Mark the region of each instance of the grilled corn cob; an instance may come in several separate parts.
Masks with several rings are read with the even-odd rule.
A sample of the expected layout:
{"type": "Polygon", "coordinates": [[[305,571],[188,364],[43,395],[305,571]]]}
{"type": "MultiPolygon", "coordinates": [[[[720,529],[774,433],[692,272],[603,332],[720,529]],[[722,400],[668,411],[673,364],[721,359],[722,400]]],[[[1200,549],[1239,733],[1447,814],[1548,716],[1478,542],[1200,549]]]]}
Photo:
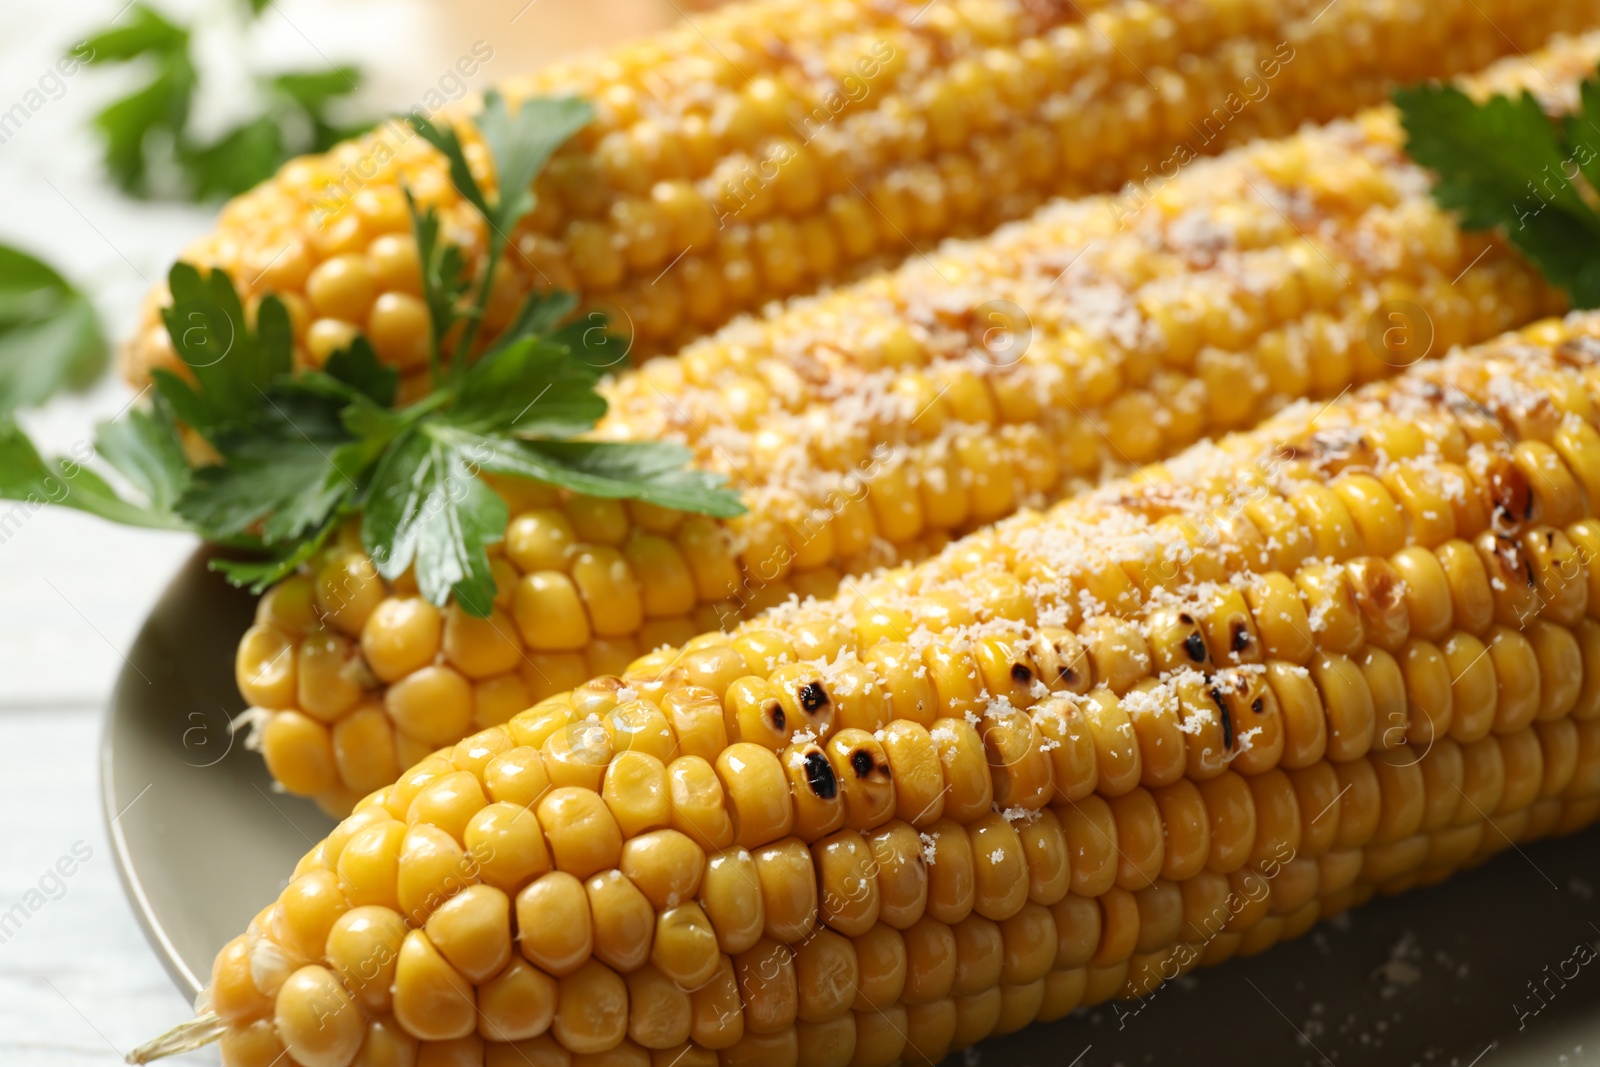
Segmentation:
{"type": "Polygon", "coordinates": [[[644,657],[620,677],[599,678],[430,756],[369,798],[301,861],[289,886],[216,960],[202,1032],[220,1031],[229,1067],[263,1067],[286,1054],[307,1067],[398,1062],[427,1052],[456,1063],[863,1065],[938,1061],[950,1050],[1112,997],[1139,995],[1188,968],[1258,951],[1372,895],[1437,880],[1521,840],[1580,827],[1600,810],[1600,315],[1551,321],[1317,407],[1307,401],[1263,425],[1043,512],[1026,512],[823,604],[789,605],[736,630],[644,657]]]}
{"type": "MultiPolygon", "coordinates": [[[[498,564],[500,605],[488,621],[428,605],[406,586],[387,588],[353,544],[268,594],[237,655],[238,684],[264,726],[261,741],[270,770],[292,792],[316,796],[337,815],[427,753],[598,674],[615,673],[643,652],[725,626],[793,595],[832,596],[844,576],[928,553],[953,533],[1062,494],[1115,468],[1168,455],[1203,435],[1246,424],[1288,397],[1327,395],[1392,372],[1430,348],[1485,339],[1555,307],[1530,267],[1459,231],[1428,197],[1426,175],[1404,160],[1393,113],[1385,110],[1196,164],[1139,206],[1108,197],[1055,206],[982,242],[949,246],[927,260],[740,325],[612,382],[604,437],[686,440],[703,466],[730,474],[752,511],[731,525],[613,501],[572,498],[526,485],[507,487],[513,516],[498,564]],[[1005,306],[1031,318],[996,343],[988,309],[1005,306]],[[1394,314],[1413,317],[1409,341],[1390,326],[1394,314]]],[[[1531,63],[1506,64],[1485,82],[1572,88],[1600,57],[1600,36],[1567,43],[1531,63]]]]}
{"type": "MultiPolygon", "coordinates": [[[[1130,179],[1158,182],[1192,157],[1379,102],[1386,84],[1478,68],[1500,53],[1539,46],[1553,31],[1582,29],[1600,15],[1597,0],[1554,0],[1531,9],[1517,0],[1455,0],[1423,6],[1399,0],[1133,0],[961,0],[955,3],[765,0],[733,7],[597,58],[558,66],[505,85],[509,97],[574,91],[596,102],[601,118],[556,158],[536,184],[539,205],[516,229],[486,320],[489,335],[532,287],[574,289],[630,329],[639,355],[673,347],[749,308],[910,254],[945,236],[981,232],[1031,211],[1047,197],[1111,189],[1130,179]]],[[[321,155],[300,159],[225,209],[219,228],[185,253],[195,263],[225,267],[248,293],[277,292],[291,309],[299,364],[316,365],[363,329],[381,356],[410,374],[410,390],[424,389],[427,322],[402,186],[445,216],[446,232],[473,257],[483,245],[482,222],[454,190],[441,157],[402,126],[392,125],[321,155]]],[[[176,359],[157,315],[158,291],[124,367],[134,381],[176,359]]],[[[447,112],[468,137],[478,181],[488,181],[488,164],[465,107],[447,112]]]]}

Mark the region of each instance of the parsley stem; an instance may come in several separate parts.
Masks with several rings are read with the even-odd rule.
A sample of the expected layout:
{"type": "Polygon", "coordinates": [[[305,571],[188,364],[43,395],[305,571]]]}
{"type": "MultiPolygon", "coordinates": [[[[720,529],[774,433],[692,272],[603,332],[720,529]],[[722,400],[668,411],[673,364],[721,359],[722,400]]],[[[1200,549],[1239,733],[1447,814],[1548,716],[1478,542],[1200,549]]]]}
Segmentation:
{"type": "Polygon", "coordinates": [[[486,218],[486,222],[491,229],[484,271],[475,297],[473,310],[466,315],[467,324],[458,343],[452,359],[452,375],[457,374],[464,365],[486,314],[496,268],[504,248],[505,240],[494,231],[494,218],[486,218]]]}

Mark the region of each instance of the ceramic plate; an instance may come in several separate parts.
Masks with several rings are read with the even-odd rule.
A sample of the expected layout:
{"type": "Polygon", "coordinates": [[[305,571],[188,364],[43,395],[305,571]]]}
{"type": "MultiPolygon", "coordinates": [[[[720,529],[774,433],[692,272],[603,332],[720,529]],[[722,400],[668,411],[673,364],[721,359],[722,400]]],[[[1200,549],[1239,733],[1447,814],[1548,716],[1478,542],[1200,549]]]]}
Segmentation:
{"type": "MultiPolygon", "coordinates": [[[[1600,1061],[1600,901],[1600,829],[1512,851],[1445,885],[1374,903],[1269,952],[1178,980],[1140,1002],[1099,1008],[987,1043],[966,1058],[1021,1067],[1164,1064],[1453,1064],[1459,1067],[1600,1061]]],[[[140,634],[114,692],[103,741],[103,804],[124,885],[151,943],[178,985],[191,996],[204,982],[214,953],[278,893],[297,860],[332,824],[309,803],[274,792],[258,756],[230,740],[228,721],[241,707],[232,679],[233,647],[252,617],[252,599],[230,588],[196,556],[177,575],[140,634]]]]}

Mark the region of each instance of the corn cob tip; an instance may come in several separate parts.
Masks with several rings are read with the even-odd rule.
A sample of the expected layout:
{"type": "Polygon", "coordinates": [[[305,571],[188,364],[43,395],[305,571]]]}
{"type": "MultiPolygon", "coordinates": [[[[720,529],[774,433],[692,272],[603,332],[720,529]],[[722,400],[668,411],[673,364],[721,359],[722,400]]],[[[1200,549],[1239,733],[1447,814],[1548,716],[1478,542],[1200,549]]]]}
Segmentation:
{"type": "Polygon", "coordinates": [[[144,1064],[160,1059],[193,1051],[219,1040],[227,1029],[226,1025],[217,1013],[209,1011],[175,1027],[151,1041],[132,1050],[125,1058],[125,1062],[131,1064],[144,1064]]]}

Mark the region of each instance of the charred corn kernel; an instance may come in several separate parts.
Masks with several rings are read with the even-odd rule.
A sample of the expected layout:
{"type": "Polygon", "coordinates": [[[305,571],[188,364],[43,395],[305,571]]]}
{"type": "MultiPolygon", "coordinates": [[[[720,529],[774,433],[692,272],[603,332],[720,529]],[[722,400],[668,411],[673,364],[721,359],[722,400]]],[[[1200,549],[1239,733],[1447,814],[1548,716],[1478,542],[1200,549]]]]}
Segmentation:
{"type": "Polygon", "coordinates": [[[894,815],[896,804],[893,777],[885,750],[873,735],[859,729],[845,729],[834,734],[826,747],[843,804],[846,825],[853,829],[869,830],[881,825],[894,815]]]}
{"type": "Polygon", "coordinates": [[[839,796],[839,780],[823,749],[814,743],[803,745],[792,745],[779,756],[788,778],[794,807],[794,832],[803,839],[812,840],[827,835],[844,824],[845,808],[839,796]]]}
{"type": "MultiPolygon", "coordinates": [[[[749,516],[726,522],[582,497],[544,486],[506,491],[513,516],[497,563],[502,598],[497,616],[442,626],[388,605],[413,593],[357,577],[359,553],[337,554],[325,571],[344,601],[329,630],[372,637],[372,657],[346,674],[254,630],[238,671],[252,703],[332,721],[379,695],[398,725],[397,745],[458,740],[464,730],[500,720],[519,694],[499,691],[391,702],[387,694],[421,672],[453,671],[472,681],[515,673],[540,700],[597,673],[616,672],[663,641],[730,626],[792,594],[828,596],[853,573],[935,549],[952,532],[1001,515],[1026,499],[1048,501],[1102,474],[1108,462],[1170,455],[1185,444],[1310,392],[1396,372],[1406,360],[1376,360],[1366,351],[1372,308],[1400,293],[1436,307],[1433,322],[1443,338],[1469,343],[1554,306],[1553,299],[1512,256],[1477,259],[1485,245],[1461,238],[1402,157],[1391,111],[1367,112],[1354,133],[1310,130],[1187,169],[1152,197],[1094,200],[1087,208],[1050,208],[1031,222],[692,344],[677,359],[622,374],[603,387],[610,411],[597,433],[606,439],[658,440],[691,426],[696,464],[733,475],[752,506],[749,516]],[[1087,248],[1084,270],[1157,325],[1161,352],[1093,322],[1037,306],[1030,264],[1051,262],[1060,247],[1087,248]],[[998,341],[982,308],[969,308],[976,326],[932,334],[924,326],[958,274],[986,299],[1024,306],[1031,323],[1023,349],[991,350],[998,341]],[[1196,262],[1178,216],[1226,219],[1226,255],[1196,262]],[[1448,295],[1465,278],[1500,313],[1483,313],[1473,301],[1448,295]],[[1301,196],[1291,226],[1261,191],[1301,196]],[[1133,443],[1118,457],[1093,426],[1133,443]],[[1067,386],[1073,405],[1040,402],[1067,386]],[[1349,136],[1358,136],[1362,163],[1353,168],[1349,136]],[[792,337],[820,338],[820,345],[794,346],[792,337]]],[[[648,260],[652,282],[676,250],[663,229],[703,214],[669,207],[686,189],[722,226],[722,250],[683,257],[739,271],[707,276],[709,323],[771,295],[825,280],[816,270],[898,253],[906,238],[965,228],[999,202],[1026,211],[1047,189],[1114,181],[1112,164],[1090,171],[1080,157],[1109,159],[1185,128],[1204,93],[1175,93],[1162,106],[1171,113],[1155,123],[1136,95],[1109,93],[1087,127],[1052,118],[1019,127],[1004,115],[1084,112],[1063,107],[1061,69],[1074,78],[1136,78],[1116,54],[1069,33],[1035,92],[997,95],[978,86],[999,77],[984,63],[963,113],[990,114],[980,169],[961,150],[930,169],[926,121],[899,91],[866,96],[851,107],[889,108],[909,139],[906,159],[879,145],[899,176],[828,183],[791,201],[788,183],[811,190],[808,144],[731,219],[717,208],[730,175],[718,162],[788,134],[760,132],[742,102],[712,120],[695,111],[697,160],[641,101],[653,95],[629,77],[590,85],[606,116],[590,137],[558,153],[517,241],[540,267],[527,276],[615,284],[640,333],[660,341],[673,316],[651,311],[659,295],[683,289],[678,266],[650,285],[628,280],[648,260]],[[818,244],[808,219],[837,230],[832,253],[810,259],[818,244]],[[1024,175],[1000,162],[1013,150],[1037,162],[1024,175]],[[646,153],[647,166],[623,166],[625,144],[646,153]],[[977,196],[976,189],[1021,182],[1009,195],[977,196]]],[[[1350,657],[1371,642],[1395,654],[1409,636],[1442,643],[1447,626],[1482,636],[1497,601],[1473,544],[1498,505],[1460,501],[1449,489],[1468,476],[1464,448],[1425,469],[1333,469],[1325,482],[1230,509],[1189,531],[1221,530],[1241,553],[1266,554],[1273,570],[1190,611],[1213,664],[1309,663],[1313,648],[1350,657]],[[1437,568],[1406,555],[1412,548],[1434,554],[1437,568]]],[[[931,727],[935,719],[983,712],[974,694],[989,685],[984,649],[1011,636],[987,633],[977,650],[905,648],[919,613],[871,597],[872,608],[837,621],[819,649],[786,649],[791,665],[836,656],[839,635],[857,630],[858,662],[838,664],[828,681],[832,727],[877,731],[899,718],[931,727]]],[[[1195,86],[1231,79],[1237,49],[1276,49],[1293,19],[1299,60],[1325,49],[1388,78],[1436,74],[1457,49],[1425,46],[1396,69],[1394,57],[1349,60],[1348,35],[1388,33],[1394,5],[1359,8],[1337,19],[1256,13],[1239,21],[1237,32],[1131,18],[1125,38],[1164,43],[1151,78],[1195,86]],[[1181,54],[1199,67],[1182,75],[1170,69],[1181,54]]],[[[1101,686],[1120,699],[1149,674],[1160,634],[1125,631],[1074,600],[1055,629],[1072,640],[1044,659],[1030,646],[1039,682],[1076,693],[1101,686]]],[[[415,295],[395,233],[374,231],[352,207],[304,243],[307,275],[352,256],[391,294],[415,295]]],[[[1563,487],[1586,484],[1554,467],[1576,448],[1575,431],[1506,457],[1522,485],[1541,478],[1550,488],[1522,495],[1564,525],[1563,487]]],[[[952,89],[943,52],[893,19],[872,30],[895,54],[883,71],[952,89]]],[[[1084,591],[1113,609],[1180,562],[1099,568],[1084,591]]],[[[1592,45],[1572,42],[1534,64],[1499,71],[1477,88],[1571,78],[1592,45]]],[[[984,611],[1016,596],[1023,578],[926,593],[920,610],[984,611]]],[[[677,663],[713,693],[751,673],[709,648],[677,663]]],[[[1244,137],[1286,132],[1306,96],[1280,84],[1244,137]]],[[[1037,11],[1011,10],[988,56],[1044,45],[1037,11]]],[[[1570,626],[1569,588],[1553,580],[1563,548],[1529,551],[1559,618],[1570,626]]],[[[1422,438],[1388,419],[1380,435],[1386,455],[1414,455],[1422,438]]],[[[807,114],[813,72],[782,79],[791,120],[807,114]]],[[[437,160],[408,163],[411,186],[451,195],[437,160]]],[[[1583,25],[1590,0],[1565,0],[1527,43],[1564,19],[1583,25]]],[[[326,806],[368,787],[340,773],[321,793],[326,806]]],[[[681,751],[714,762],[726,739],[705,745],[680,731],[681,751]]],[[[785,748],[801,724],[780,738],[741,733],[740,740],[785,748]]],[[[1476,35],[1453,14],[1437,20],[1454,39],[1476,35]]],[[[317,323],[344,323],[307,300],[317,323]]]]}

